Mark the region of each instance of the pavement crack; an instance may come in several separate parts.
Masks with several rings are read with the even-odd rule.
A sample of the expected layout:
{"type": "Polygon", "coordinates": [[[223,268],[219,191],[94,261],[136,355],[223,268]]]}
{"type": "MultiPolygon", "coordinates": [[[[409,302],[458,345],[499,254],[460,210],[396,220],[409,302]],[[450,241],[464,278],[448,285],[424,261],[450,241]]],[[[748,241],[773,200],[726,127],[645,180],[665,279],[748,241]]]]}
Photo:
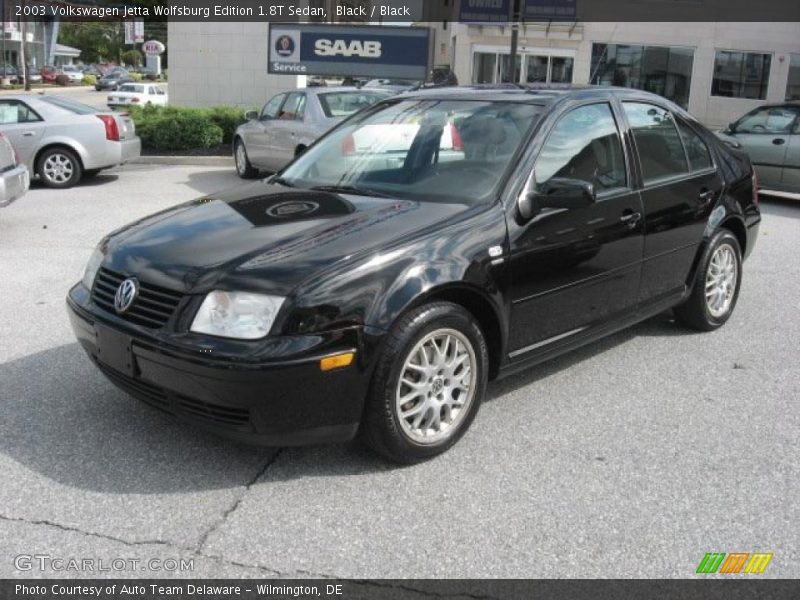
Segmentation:
{"type": "Polygon", "coordinates": [[[65,532],[76,533],[80,535],[116,542],[130,547],[156,545],[169,546],[175,548],[182,548],[168,541],[158,539],[150,540],[141,540],[133,541],[118,537],[91,531],[83,530],[77,527],[61,524],[50,520],[34,519],[28,519],[20,517],[11,517],[6,515],[0,514],[0,521],[15,522],[38,526],[45,526],[55,528],[65,532]]]}
{"type": "Polygon", "coordinates": [[[256,484],[276,462],[284,450],[280,448],[265,463],[252,478],[245,483],[243,492],[237,498],[205,532],[201,536],[194,551],[196,555],[204,556],[208,556],[203,553],[203,549],[207,542],[210,536],[222,527],[230,516],[237,510],[252,486],[256,484]]]}

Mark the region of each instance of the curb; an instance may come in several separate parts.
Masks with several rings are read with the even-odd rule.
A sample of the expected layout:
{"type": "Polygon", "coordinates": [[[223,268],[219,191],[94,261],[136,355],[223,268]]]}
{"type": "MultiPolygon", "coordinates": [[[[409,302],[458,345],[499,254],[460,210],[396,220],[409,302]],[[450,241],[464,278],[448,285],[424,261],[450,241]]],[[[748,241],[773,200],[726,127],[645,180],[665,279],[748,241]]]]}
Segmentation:
{"type": "Polygon", "coordinates": [[[232,157],[218,156],[141,156],[136,158],[128,160],[126,164],[141,164],[162,165],[185,166],[209,166],[234,167],[234,160],[232,157]]]}

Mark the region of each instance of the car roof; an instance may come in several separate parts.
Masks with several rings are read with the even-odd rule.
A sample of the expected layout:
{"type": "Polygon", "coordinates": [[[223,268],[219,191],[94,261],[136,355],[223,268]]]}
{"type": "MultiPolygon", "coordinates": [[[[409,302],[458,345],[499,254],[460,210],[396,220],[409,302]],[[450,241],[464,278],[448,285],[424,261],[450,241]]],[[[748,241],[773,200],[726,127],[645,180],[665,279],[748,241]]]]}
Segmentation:
{"type": "Polygon", "coordinates": [[[550,105],[568,98],[590,99],[594,97],[601,99],[607,98],[611,95],[628,98],[648,99],[672,105],[673,104],[662,96],[631,88],[575,84],[554,84],[550,85],[538,84],[527,85],[509,84],[476,84],[457,86],[431,86],[399,94],[396,98],[411,98],[496,101],[532,103],[550,105]]]}
{"type": "MultiPolygon", "coordinates": [[[[382,92],[380,91],[391,92],[388,90],[384,90],[380,88],[370,88],[364,89],[363,87],[349,86],[313,86],[302,89],[304,92],[315,95],[336,92],[382,92]]],[[[292,90],[296,92],[301,90],[292,90]]]]}

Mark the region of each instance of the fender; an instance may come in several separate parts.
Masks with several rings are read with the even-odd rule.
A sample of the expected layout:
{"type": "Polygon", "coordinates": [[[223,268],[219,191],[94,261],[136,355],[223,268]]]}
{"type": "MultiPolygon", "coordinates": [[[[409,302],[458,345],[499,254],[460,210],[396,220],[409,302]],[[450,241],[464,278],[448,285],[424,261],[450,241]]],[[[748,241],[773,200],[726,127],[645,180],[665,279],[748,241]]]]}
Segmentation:
{"type": "Polygon", "coordinates": [[[43,150],[53,146],[63,146],[72,149],[78,156],[83,167],[91,163],[90,156],[85,146],[80,143],[75,139],[62,136],[46,137],[37,148],[34,157],[33,165],[31,165],[32,170],[35,170],[38,159],[43,150]]]}

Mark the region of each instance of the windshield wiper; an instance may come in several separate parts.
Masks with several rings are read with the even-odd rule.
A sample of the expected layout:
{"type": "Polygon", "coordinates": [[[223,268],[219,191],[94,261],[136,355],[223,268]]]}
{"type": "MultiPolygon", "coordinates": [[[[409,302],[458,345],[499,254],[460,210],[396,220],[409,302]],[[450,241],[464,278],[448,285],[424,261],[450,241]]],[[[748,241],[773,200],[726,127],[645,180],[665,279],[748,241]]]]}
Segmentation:
{"type": "Polygon", "coordinates": [[[386,198],[390,198],[391,196],[376,191],[349,185],[322,185],[308,188],[315,191],[323,191],[337,193],[346,193],[358,195],[386,198]]]}

